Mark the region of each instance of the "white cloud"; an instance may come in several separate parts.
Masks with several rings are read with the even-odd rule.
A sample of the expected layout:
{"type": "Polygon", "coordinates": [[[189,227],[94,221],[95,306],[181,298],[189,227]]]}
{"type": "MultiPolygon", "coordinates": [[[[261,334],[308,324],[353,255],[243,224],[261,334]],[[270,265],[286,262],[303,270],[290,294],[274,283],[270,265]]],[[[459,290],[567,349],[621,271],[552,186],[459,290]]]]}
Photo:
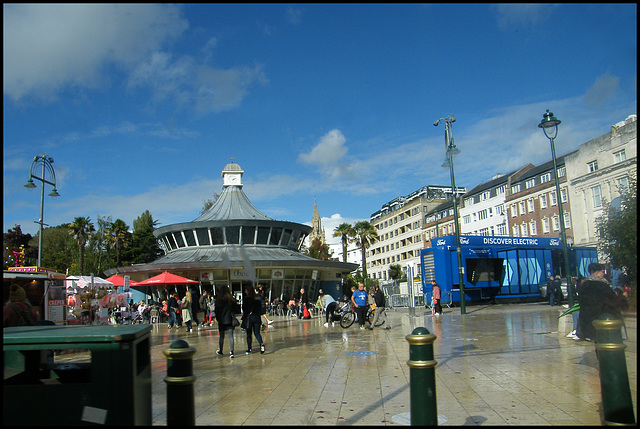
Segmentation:
{"type": "Polygon", "coordinates": [[[165,41],[181,34],[188,26],[177,7],[168,5],[86,4],[41,4],[35,5],[13,4],[4,6],[4,93],[16,101],[28,96],[47,101],[55,98],[56,94],[69,87],[90,88],[104,86],[106,80],[102,70],[109,65],[127,67],[161,46],[165,41]]]}
{"type": "Polygon", "coordinates": [[[552,9],[557,5],[547,4],[514,4],[501,4],[493,6],[497,13],[497,21],[500,28],[504,30],[513,28],[517,29],[533,27],[543,21],[550,14],[552,9]]]}
{"type": "Polygon", "coordinates": [[[313,149],[308,153],[303,153],[299,155],[299,160],[307,164],[315,165],[324,174],[333,177],[337,177],[346,175],[350,169],[350,166],[342,162],[348,150],[345,145],[346,139],[342,133],[338,130],[334,129],[323,136],[313,149]]]}
{"type": "Polygon", "coordinates": [[[589,107],[601,107],[612,97],[619,86],[620,81],[619,77],[610,75],[609,73],[605,73],[605,74],[597,78],[595,82],[587,92],[585,95],[584,100],[585,104],[589,107]]]}

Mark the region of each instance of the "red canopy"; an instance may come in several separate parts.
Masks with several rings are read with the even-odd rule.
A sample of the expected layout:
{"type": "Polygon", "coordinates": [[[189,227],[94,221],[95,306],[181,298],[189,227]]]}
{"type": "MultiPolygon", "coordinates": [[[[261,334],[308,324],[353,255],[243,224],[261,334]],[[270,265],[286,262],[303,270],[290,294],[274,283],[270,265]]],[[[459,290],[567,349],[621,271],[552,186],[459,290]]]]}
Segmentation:
{"type": "Polygon", "coordinates": [[[198,281],[192,280],[167,272],[163,272],[163,273],[142,281],[136,283],[136,286],[166,285],[177,284],[198,284],[198,281]]]}
{"type": "MultiPolygon", "coordinates": [[[[116,287],[123,287],[124,285],[124,277],[121,276],[117,274],[112,276],[107,279],[104,279],[112,283],[116,287]]],[[[130,286],[137,286],[137,282],[130,280],[130,286]]]]}

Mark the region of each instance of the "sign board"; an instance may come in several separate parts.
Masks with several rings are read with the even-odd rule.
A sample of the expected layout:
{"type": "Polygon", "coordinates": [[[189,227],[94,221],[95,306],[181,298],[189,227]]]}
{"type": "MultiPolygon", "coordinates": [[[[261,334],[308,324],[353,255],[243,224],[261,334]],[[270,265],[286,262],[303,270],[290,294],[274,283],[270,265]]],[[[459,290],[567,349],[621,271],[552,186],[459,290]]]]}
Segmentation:
{"type": "Polygon", "coordinates": [[[129,292],[130,288],[130,276],[126,275],[124,277],[124,284],[123,291],[125,292],[129,292]]]}

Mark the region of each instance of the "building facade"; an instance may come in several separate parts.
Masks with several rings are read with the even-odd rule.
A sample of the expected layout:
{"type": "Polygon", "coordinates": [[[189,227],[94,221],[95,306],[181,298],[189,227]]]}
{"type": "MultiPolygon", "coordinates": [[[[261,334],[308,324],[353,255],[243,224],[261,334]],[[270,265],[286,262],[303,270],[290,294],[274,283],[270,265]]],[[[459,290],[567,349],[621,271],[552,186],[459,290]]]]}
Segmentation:
{"type": "Polygon", "coordinates": [[[573,152],[565,157],[566,171],[569,182],[569,196],[571,207],[575,244],[583,246],[596,246],[598,241],[598,232],[596,228],[596,220],[604,214],[605,202],[613,203],[616,207],[616,200],[620,195],[620,190],[628,186],[631,179],[637,179],[637,115],[631,115],[613,126],[610,132],[580,145],[577,151],[573,152]]]}
{"type": "MultiPolygon", "coordinates": [[[[378,234],[378,240],[367,249],[367,272],[370,278],[386,281],[390,280],[389,271],[391,265],[400,265],[404,270],[407,265],[413,264],[416,276],[420,271],[420,251],[424,247],[423,236],[424,217],[430,210],[451,199],[453,188],[444,186],[425,186],[406,196],[398,197],[382,206],[381,210],[371,215],[370,222],[378,234]]],[[[465,193],[468,189],[461,187],[457,187],[457,196],[465,193]]]]}

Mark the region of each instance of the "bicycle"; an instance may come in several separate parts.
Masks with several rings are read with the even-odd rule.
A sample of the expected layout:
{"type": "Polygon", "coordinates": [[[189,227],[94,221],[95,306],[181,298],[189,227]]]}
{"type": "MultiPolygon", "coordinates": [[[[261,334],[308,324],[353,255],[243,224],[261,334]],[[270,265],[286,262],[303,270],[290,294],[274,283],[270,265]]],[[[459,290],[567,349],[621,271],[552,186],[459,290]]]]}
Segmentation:
{"type": "MultiPolygon", "coordinates": [[[[340,319],[340,326],[345,329],[350,327],[354,323],[356,319],[356,314],[354,309],[349,307],[348,311],[345,311],[342,315],[340,319]]],[[[374,313],[374,309],[370,306],[368,306],[366,321],[370,327],[372,324],[374,313]]],[[[377,327],[381,326],[386,322],[383,320],[379,320],[375,326],[377,327]]]]}

